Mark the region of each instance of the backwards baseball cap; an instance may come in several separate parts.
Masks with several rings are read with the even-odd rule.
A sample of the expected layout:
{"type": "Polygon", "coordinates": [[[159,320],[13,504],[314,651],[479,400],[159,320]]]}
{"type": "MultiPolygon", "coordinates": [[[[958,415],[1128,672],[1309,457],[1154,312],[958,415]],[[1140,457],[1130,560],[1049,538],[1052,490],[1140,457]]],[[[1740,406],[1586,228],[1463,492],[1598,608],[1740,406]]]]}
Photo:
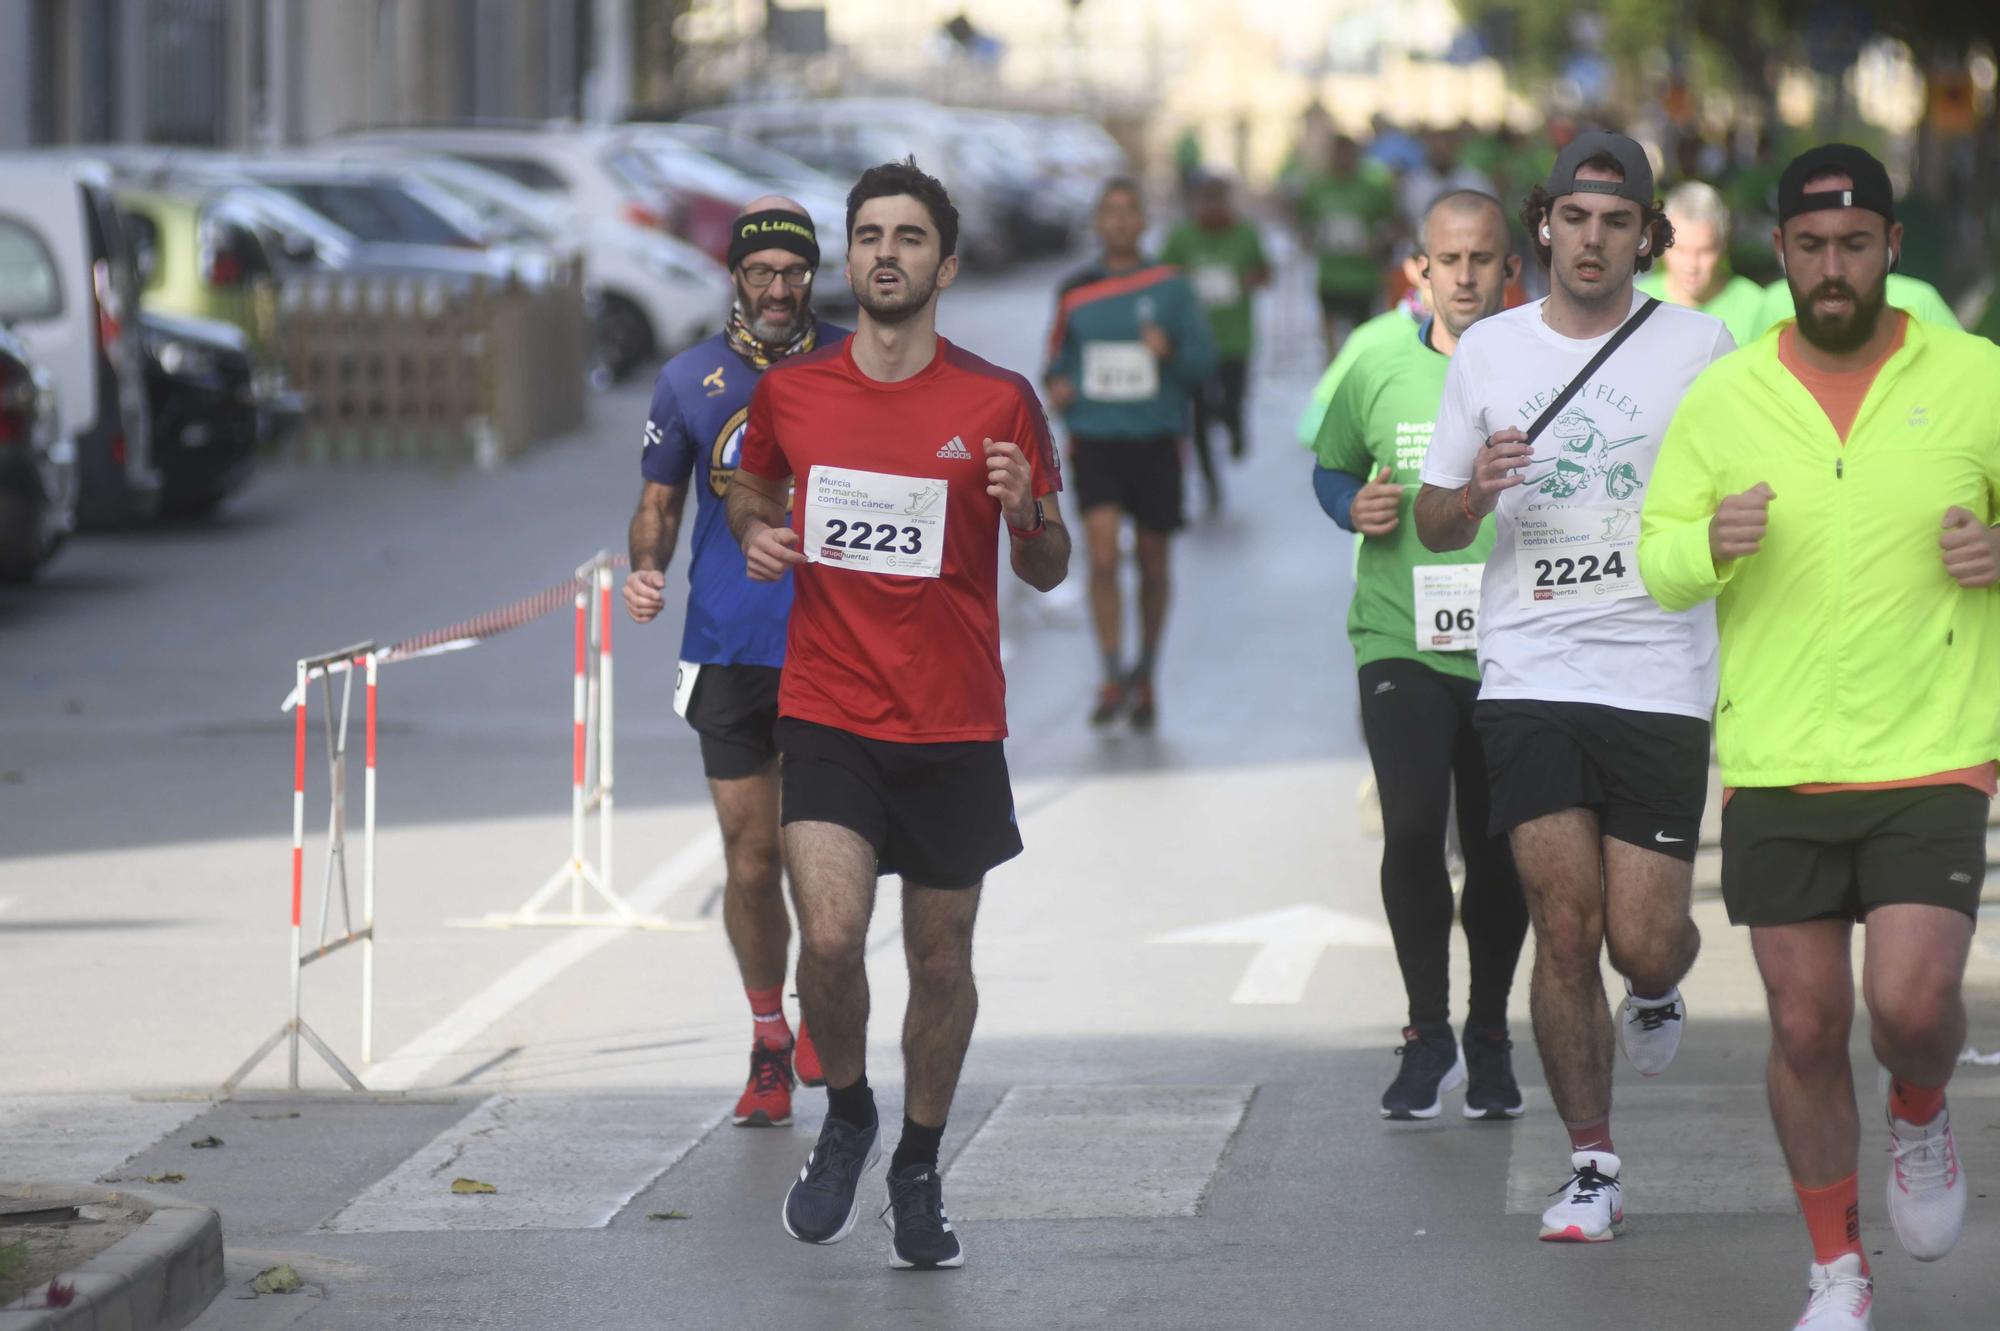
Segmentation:
{"type": "Polygon", "coordinates": [[[1834,143],[1812,147],[1792,160],[1783,170],[1778,189],[1778,221],[1780,225],[1805,212],[1853,207],[1875,212],[1893,225],[1895,218],[1894,194],[1886,169],[1879,160],[1862,148],[1850,144],[1834,143]],[[1807,191],[1806,184],[1817,177],[1844,174],[1852,183],[1850,188],[1807,191]]]}
{"type": "Polygon", "coordinates": [[[820,260],[820,252],[812,219],[808,215],[781,209],[769,209],[743,215],[733,223],[726,264],[733,270],[750,254],[769,249],[783,250],[800,256],[816,269],[820,260]]]}
{"type": "Polygon", "coordinates": [[[1642,147],[1628,136],[1600,130],[1586,130],[1577,134],[1559,153],[1544,189],[1551,199],[1574,193],[1592,193],[1618,196],[1637,203],[1643,210],[1653,206],[1655,185],[1652,167],[1642,147]],[[1575,173],[1588,160],[1600,156],[1608,157],[1617,163],[1623,178],[1619,181],[1578,180],[1575,173]]]}

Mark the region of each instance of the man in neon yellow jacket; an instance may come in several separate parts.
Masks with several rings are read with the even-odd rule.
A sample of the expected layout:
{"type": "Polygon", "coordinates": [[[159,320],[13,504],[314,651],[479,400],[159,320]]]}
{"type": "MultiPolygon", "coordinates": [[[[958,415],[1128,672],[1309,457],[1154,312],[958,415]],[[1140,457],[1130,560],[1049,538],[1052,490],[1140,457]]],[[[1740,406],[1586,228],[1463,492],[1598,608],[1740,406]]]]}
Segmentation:
{"type": "Polygon", "coordinates": [[[1985,830],[2000,751],[2000,454],[2000,349],[1983,339],[1926,323],[1888,304],[1884,282],[1902,239],[1885,170],[1860,148],[1825,144],[1793,161],[1780,184],[1777,243],[1798,316],[1706,370],[1683,399],[1660,452],[1642,516],[1639,564],[1649,593],[1668,610],[1715,598],[1721,657],[1717,731],[1725,787],[1722,888],[1732,922],[1749,926],[1774,1028],[1768,1076],[1771,1107],[1814,1249],[1803,1328],[1868,1328],[1873,1291],[1860,1235],[1855,1172],[1860,1131],[1847,1050],[1853,1012],[1850,937],[1856,919],[1868,924],[1863,986],[1876,1056],[1892,1075],[1887,1108],[1893,1155],[1887,1207],[1902,1246],[1921,1261],[1942,1257],[1959,1239],[1967,1193],[1943,1095],[1966,1034],[1962,978],[1985,872],[1985,830]]]}

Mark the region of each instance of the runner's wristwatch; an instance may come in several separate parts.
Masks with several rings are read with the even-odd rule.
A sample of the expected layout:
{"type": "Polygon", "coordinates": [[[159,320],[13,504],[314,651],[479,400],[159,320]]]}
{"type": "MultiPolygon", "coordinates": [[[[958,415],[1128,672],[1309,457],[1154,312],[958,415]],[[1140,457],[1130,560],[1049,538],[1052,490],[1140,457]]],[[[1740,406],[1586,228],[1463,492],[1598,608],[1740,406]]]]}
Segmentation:
{"type": "Polygon", "coordinates": [[[1046,531],[1045,513],[1042,501],[1038,498],[1034,502],[1035,522],[1031,528],[1018,528],[1009,523],[1008,527],[1011,535],[1018,540],[1031,540],[1040,538],[1046,531]]]}

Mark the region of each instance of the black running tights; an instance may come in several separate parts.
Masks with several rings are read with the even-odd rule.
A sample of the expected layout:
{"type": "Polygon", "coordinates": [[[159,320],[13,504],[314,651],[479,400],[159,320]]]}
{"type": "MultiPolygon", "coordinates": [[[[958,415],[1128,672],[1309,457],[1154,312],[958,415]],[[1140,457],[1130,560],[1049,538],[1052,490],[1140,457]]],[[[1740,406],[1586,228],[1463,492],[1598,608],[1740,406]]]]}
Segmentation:
{"type": "Polygon", "coordinates": [[[1449,951],[1454,905],[1446,863],[1446,836],[1454,777],[1458,799],[1457,818],[1467,875],[1458,913],[1467,939],[1470,968],[1469,1026],[1504,1027],[1510,986],[1530,921],[1506,840],[1488,834],[1488,774],[1472,718],[1477,682],[1447,675],[1415,661],[1397,659],[1369,663],[1358,670],[1362,724],[1376,775],[1385,832],[1380,888],[1408,996],[1410,1024],[1449,1022],[1449,951]]]}

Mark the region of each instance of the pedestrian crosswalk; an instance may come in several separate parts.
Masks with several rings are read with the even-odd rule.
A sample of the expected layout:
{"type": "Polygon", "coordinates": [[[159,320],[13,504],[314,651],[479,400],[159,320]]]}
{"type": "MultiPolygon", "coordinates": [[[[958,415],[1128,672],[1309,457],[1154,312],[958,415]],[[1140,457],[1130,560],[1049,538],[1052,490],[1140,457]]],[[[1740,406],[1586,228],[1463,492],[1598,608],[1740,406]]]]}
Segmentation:
{"type": "Polygon", "coordinates": [[[114,1174],[125,1162],[208,1109],[207,1102],[145,1100],[132,1097],[77,1094],[0,1097],[0,1181],[94,1182],[114,1174]]]}

